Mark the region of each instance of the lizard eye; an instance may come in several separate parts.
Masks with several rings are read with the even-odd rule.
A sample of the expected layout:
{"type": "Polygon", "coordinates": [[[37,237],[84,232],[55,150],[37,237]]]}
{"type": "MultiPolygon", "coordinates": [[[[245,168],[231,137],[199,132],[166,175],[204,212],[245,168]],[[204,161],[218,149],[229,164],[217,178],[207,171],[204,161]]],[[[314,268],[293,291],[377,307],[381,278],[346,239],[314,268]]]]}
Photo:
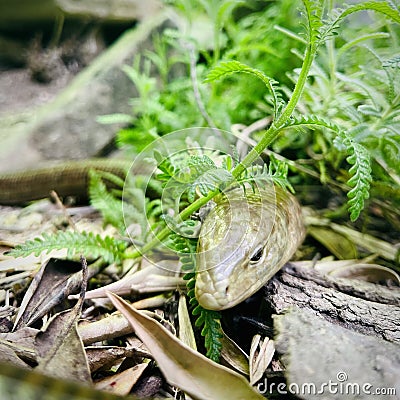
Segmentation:
{"type": "Polygon", "coordinates": [[[263,255],[263,250],[265,250],[261,247],[259,248],[257,248],[250,259],[251,264],[252,263],[255,263],[261,260],[261,259],[263,255]]]}

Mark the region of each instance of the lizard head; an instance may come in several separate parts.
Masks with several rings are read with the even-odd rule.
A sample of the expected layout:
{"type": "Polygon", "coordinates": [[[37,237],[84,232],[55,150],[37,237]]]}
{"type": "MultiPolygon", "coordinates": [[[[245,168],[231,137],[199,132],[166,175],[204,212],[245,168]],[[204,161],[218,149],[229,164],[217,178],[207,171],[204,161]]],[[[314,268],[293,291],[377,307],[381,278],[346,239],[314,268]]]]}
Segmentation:
{"type": "Polygon", "coordinates": [[[245,194],[241,188],[234,189],[228,198],[217,203],[203,222],[199,237],[197,257],[196,297],[202,307],[214,310],[220,310],[232,307],[250,296],[258,290],[287,262],[303,239],[304,233],[299,206],[294,197],[280,189],[276,192],[276,188],[272,187],[262,191],[257,195],[245,194]],[[286,207],[290,207],[289,213],[286,207]]]}

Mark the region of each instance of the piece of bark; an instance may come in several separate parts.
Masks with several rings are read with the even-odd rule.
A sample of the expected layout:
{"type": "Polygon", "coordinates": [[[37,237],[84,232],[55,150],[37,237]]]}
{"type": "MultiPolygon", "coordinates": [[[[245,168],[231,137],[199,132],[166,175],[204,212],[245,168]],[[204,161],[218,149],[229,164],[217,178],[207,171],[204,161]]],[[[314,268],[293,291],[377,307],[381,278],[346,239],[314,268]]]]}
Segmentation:
{"type": "Polygon", "coordinates": [[[382,286],[349,280],[333,278],[326,279],[315,271],[288,266],[267,283],[265,299],[275,313],[280,314],[292,306],[309,310],[332,323],[354,331],[384,339],[396,343],[400,343],[400,307],[395,304],[385,304],[375,301],[367,300],[361,297],[386,300],[390,297],[396,303],[400,289],[393,290],[393,296],[389,296],[388,289],[382,286]],[[360,297],[354,297],[349,293],[364,294],[360,297]],[[373,296],[368,294],[368,286],[373,296]]]}
{"type": "MultiPolygon", "coordinates": [[[[372,399],[377,390],[387,394],[381,397],[389,399],[398,399],[400,384],[400,346],[385,341],[374,336],[368,336],[352,331],[341,326],[330,323],[309,310],[293,309],[283,315],[274,316],[274,325],[278,333],[275,339],[276,349],[281,355],[286,368],[285,374],[287,381],[285,388],[280,388],[296,394],[299,398],[308,399],[372,399]]],[[[268,382],[264,382],[258,387],[268,395],[268,382]]]]}
{"type": "Polygon", "coordinates": [[[314,282],[326,288],[333,288],[341,292],[348,294],[352,296],[375,302],[400,306],[400,288],[396,286],[389,287],[373,283],[360,280],[355,280],[331,276],[310,268],[304,268],[300,266],[296,266],[296,263],[287,263],[283,270],[288,273],[314,282]]]}

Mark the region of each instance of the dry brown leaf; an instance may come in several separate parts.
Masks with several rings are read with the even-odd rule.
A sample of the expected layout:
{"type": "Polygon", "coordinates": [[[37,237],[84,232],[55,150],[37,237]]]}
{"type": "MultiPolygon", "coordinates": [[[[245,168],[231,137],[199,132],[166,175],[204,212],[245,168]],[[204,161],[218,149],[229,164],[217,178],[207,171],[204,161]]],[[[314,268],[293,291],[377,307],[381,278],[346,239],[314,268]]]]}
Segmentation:
{"type": "Polygon", "coordinates": [[[261,343],[261,339],[260,335],[255,335],[252,340],[250,352],[250,381],[253,385],[261,379],[265,371],[271,362],[275,352],[274,341],[266,337],[261,343]]]}
{"type": "Polygon", "coordinates": [[[11,362],[15,365],[20,366],[26,363],[20,359],[34,363],[37,361],[37,354],[35,348],[35,338],[39,331],[36,329],[25,327],[16,332],[6,333],[0,333],[0,360],[11,362]]]}
{"type": "Polygon", "coordinates": [[[107,293],[114,306],[121,311],[133,326],[136,333],[149,349],[169,383],[178,387],[189,394],[193,399],[209,399],[218,400],[222,399],[243,400],[264,399],[264,397],[253,388],[249,384],[244,377],[208,359],[184,344],[154,320],[137,311],[121,298],[112,293],[107,293]]]}
{"type": "Polygon", "coordinates": [[[357,258],[358,254],[357,249],[353,242],[344,235],[340,233],[333,231],[330,227],[310,226],[307,230],[310,235],[312,236],[326,248],[334,255],[339,259],[348,259],[357,258]]]}
{"type": "Polygon", "coordinates": [[[94,346],[92,347],[87,347],[85,349],[91,373],[101,369],[105,370],[109,370],[113,367],[120,365],[127,355],[128,351],[125,347],[105,346],[94,346]]]}
{"type": "Polygon", "coordinates": [[[226,363],[242,374],[249,375],[249,367],[248,358],[245,352],[231,339],[223,332],[223,336],[221,339],[222,347],[221,356],[226,363]]]}
{"type": "Polygon", "coordinates": [[[79,289],[82,281],[81,265],[70,261],[50,259],[45,262],[35,276],[26,292],[14,324],[14,330],[31,324],[46,314],[56,305],[66,298],[71,291],[79,289]],[[75,272],[77,276],[74,280],[71,275],[75,272]]]}
{"type": "Polygon", "coordinates": [[[119,366],[125,358],[130,358],[134,360],[141,360],[144,358],[151,358],[150,354],[141,349],[127,347],[105,346],[94,346],[92,347],[86,347],[86,353],[91,371],[92,373],[100,369],[109,369],[116,366],[119,366]]]}
{"type": "Polygon", "coordinates": [[[27,364],[19,357],[18,353],[18,349],[16,349],[12,344],[5,342],[7,341],[0,340],[0,362],[10,363],[16,366],[24,368],[28,368],[28,364],[27,364]]]}
{"type": "Polygon", "coordinates": [[[149,364],[145,363],[142,363],[121,372],[108,377],[104,378],[99,381],[95,382],[95,388],[100,390],[104,390],[120,396],[127,396],[142,374],[149,364]]]}
{"type": "Polygon", "coordinates": [[[352,265],[343,267],[335,269],[330,272],[330,276],[342,278],[362,280],[367,282],[376,283],[380,283],[388,281],[391,281],[400,286],[400,276],[394,271],[386,267],[376,264],[354,264],[352,265]]]}
{"type": "Polygon", "coordinates": [[[52,319],[44,332],[40,332],[36,338],[36,346],[38,353],[38,365],[36,369],[43,374],[87,383],[92,381],[87,360],[82,342],[77,331],[76,324],[77,314],[75,308],[58,314],[52,319]]]}
{"type": "Polygon", "coordinates": [[[179,298],[178,308],[179,334],[179,339],[184,343],[194,350],[197,350],[197,347],[193,330],[189,314],[187,307],[186,297],[182,294],[179,298]]]}
{"type": "Polygon", "coordinates": [[[77,323],[81,313],[86,288],[87,276],[87,263],[85,258],[81,257],[83,276],[79,300],[73,308],[55,315],[49,322],[45,330],[39,333],[36,337],[35,343],[38,354],[38,366],[35,368],[46,375],[87,383],[91,381],[90,371],[83,344],[77,330],[77,323]]]}

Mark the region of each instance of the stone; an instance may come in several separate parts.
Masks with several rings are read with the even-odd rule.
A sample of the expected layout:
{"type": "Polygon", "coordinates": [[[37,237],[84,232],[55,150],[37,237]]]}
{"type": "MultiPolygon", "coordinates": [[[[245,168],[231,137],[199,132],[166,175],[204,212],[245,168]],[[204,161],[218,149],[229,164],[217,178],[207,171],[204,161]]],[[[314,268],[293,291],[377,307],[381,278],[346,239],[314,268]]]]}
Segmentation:
{"type": "MultiPolygon", "coordinates": [[[[386,393],[385,399],[392,399],[399,398],[400,378],[400,349],[398,345],[373,336],[368,336],[329,322],[308,310],[293,308],[282,315],[274,316],[274,326],[278,333],[275,339],[276,349],[281,355],[286,368],[285,373],[287,380],[287,386],[280,389],[295,393],[300,398],[309,400],[314,399],[372,399],[379,389],[382,394],[386,393]]],[[[262,382],[260,389],[267,390],[265,394],[269,395],[268,382],[262,382]]]]}
{"type": "Polygon", "coordinates": [[[125,64],[131,65],[135,56],[143,50],[151,47],[151,38],[153,33],[162,29],[163,25],[167,19],[166,14],[161,12],[127,31],[111,46],[97,57],[90,65],[77,74],[69,84],[58,94],[54,100],[34,110],[30,110],[19,115],[5,117],[1,119],[0,128],[0,139],[2,143],[0,150],[0,171],[6,171],[27,168],[43,160],[54,159],[80,159],[94,156],[113,139],[118,129],[118,125],[102,125],[96,121],[97,116],[116,113],[130,113],[131,107],[129,100],[136,95],[135,87],[123,71],[121,67],[125,64]]]}

